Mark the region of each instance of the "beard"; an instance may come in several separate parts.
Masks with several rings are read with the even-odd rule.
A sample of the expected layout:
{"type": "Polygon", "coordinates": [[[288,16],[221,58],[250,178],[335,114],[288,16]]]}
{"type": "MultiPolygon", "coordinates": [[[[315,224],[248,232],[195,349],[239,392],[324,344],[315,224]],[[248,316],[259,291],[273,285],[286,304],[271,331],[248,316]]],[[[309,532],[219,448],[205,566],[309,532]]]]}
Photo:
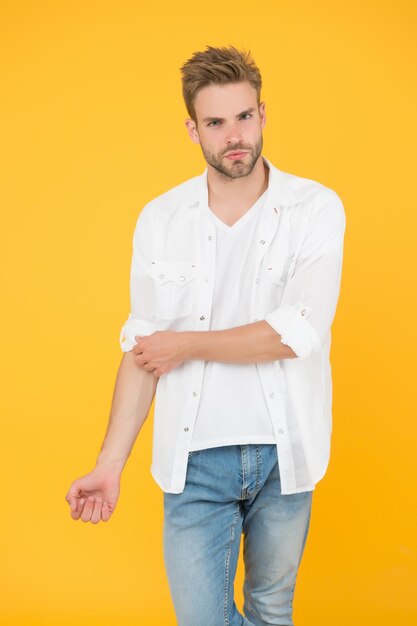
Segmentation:
{"type": "Polygon", "coordinates": [[[206,162],[224,176],[230,179],[234,179],[247,176],[251,173],[262,151],[263,145],[263,136],[261,134],[259,139],[254,146],[249,146],[239,145],[229,146],[225,153],[242,150],[248,151],[246,155],[242,159],[230,160],[230,165],[226,164],[227,158],[224,158],[224,154],[217,156],[204,149],[203,145],[200,143],[201,148],[206,162]]]}

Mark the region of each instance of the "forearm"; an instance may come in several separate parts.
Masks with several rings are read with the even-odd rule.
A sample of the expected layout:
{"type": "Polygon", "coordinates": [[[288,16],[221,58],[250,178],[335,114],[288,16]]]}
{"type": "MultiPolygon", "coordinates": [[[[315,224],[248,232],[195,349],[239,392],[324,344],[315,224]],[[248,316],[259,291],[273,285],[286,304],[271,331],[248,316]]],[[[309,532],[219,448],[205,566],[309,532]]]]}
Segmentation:
{"type": "Polygon", "coordinates": [[[271,361],[287,358],[296,358],[297,356],[289,346],[282,344],[280,336],[265,319],[257,322],[224,330],[202,331],[187,331],[188,353],[188,359],[240,363],[255,363],[271,361]]]}
{"type": "Polygon", "coordinates": [[[130,352],[124,352],[119,368],[116,379],[107,431],[97,461],[97,466],[108,469],[117,473],[121,473],[126,463],[138,434],[148,415],[155,393],[158,380],[153,374],[142,367],[138,367],[134,360],[134,354],[130,352]]]}

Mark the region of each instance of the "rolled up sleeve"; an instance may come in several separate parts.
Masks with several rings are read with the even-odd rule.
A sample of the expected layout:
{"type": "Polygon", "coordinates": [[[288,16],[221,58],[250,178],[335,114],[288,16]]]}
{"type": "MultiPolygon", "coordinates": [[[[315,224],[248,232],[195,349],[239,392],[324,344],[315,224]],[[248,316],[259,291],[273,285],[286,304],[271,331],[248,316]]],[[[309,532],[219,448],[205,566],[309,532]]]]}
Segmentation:
{"type": "Polygon", "coordinates": [[[329,189],[326,193],[319,195],[313,205],[305,235],[295,262],[294,268],[286,283],[280,306],[266,315],[265,319],[281,337],[281,342],[291,347],[299,359],[304,359],[320,351],[324,340],[329,332],[335,315],[340,290],[346,217],[343,204],[337,193],[329,189]]]}
{"type": "Polygon", "coordinates": [[[127,352],[131,350],[136,343],[135,335],[145,336],[151,334],[159,329],[157,324],[152,321],[151,282],[150,273],[153,230],[152,212],[150,205],[145,205],[141,211],[137,220],[133,237],[133,248],[130,272],[130,312],[128,318],[121,328],[119,340],[122,351],[127,352]]]}

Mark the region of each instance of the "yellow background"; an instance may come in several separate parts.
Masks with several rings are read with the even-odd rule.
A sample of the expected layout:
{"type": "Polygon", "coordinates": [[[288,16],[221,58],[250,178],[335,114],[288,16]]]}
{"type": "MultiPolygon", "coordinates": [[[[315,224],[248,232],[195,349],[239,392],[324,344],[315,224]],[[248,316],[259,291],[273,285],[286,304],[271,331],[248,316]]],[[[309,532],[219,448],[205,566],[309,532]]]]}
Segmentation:
{"type": "MultiPolygon", "coordinates": [[[[146,422],[123,474],[121,495],[111,522],[96,525],[72,521],[64,497],[71,482],[92,469],[106,428],[115,377],[122,353],[117,339],[129,312],[129,275],[133,229],[140,208],[153,197],[201,171],[206,167],[199,148],[186,135],[179,67],[196,49],[229,44],[250,49],[262,72],[267,115],[263,154],[282,170],[317,180],[335,189],[344,201],[347,219],[342,290],[331,337],[334,393],[332,457],[328,472],[316,488],[310,532],[296,587],[294,619],[297,626],[409,626],[417,621],[416,588],[416,311],[416,4],[410,0],[380,1],[219,2],[202,3],[53,1],[2,2],[0,6],[1,94],[1,182],[2,372],[0,457],[1,461],[1,581],[0,623],[51,626],[92,624],[101,626],[174,625],[175,620],[164,569],[162,549],[162,493],[150,475],[152,416],[146,422]]],[[[236,601],[241,609],[242,553],[236,579],[236,601]]]]}

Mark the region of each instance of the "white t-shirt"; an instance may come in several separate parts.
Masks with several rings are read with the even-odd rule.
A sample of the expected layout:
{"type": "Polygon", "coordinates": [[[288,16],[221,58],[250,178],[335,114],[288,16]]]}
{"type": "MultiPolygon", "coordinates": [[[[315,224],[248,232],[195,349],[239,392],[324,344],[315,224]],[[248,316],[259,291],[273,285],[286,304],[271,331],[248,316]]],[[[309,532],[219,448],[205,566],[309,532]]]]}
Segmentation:
{"type": "MultiPolygon", "coordinates": [[[[206,361],[200,401],[190,449],[195,450],[226,445],[253,443],[277,443],[266,403],[256,363],[247,364],[206,361]]],[[[251,294],[256,268],[252,258],[257,245],[254,239],[257,221],[268,190],[266,190],[243,216],[230,227],[217,217],[209,207],[203,207],[211,216],[216,229],[216,253],[214,295],[210,330],[222,330],[250,323],[249,297],[242,298],[243,293],[251,294]]]]}

